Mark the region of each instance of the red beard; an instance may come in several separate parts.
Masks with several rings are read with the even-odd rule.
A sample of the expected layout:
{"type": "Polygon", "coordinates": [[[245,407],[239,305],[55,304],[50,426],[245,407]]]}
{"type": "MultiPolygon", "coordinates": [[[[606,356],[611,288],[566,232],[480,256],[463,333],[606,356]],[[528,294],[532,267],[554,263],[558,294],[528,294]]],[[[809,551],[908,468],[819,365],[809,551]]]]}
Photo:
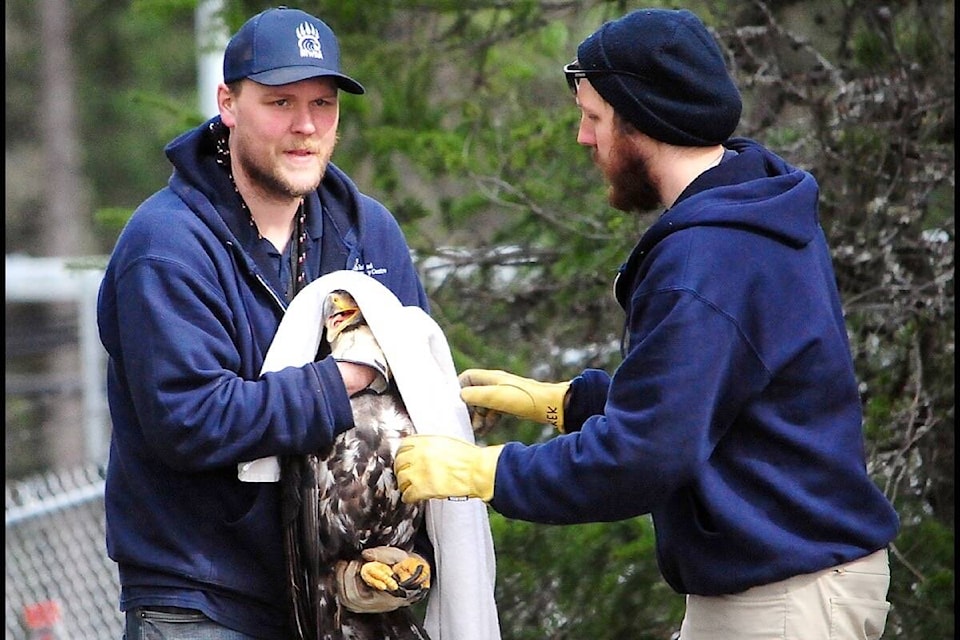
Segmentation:
{"type": "Polygon", "coordinates": [[[651,178],[647,159],[640,154],[634,145],[630,144],[622,134],[615,137],[608,162],[602,164],[598,163],[608,182],[608,203],[618,210],[641,212],[657,209],[661,202],[660,195],[651,178]]]}

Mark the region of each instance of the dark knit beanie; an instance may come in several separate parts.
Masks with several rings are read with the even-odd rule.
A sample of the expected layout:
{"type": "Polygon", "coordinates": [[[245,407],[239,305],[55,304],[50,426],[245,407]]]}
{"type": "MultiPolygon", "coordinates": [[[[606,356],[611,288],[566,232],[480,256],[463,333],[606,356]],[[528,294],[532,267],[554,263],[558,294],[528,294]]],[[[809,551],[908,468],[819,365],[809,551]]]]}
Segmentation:
{"type": "Polygon", "coordinates": [[[619,19],[606,23],[579,45],[577,53],[579,67],[588,72],[587,79],[596,90],[620,115],[642,132],[659,141],[680,146],[708,146],[722,143],[730,137],[738,124],[742,108],[740,93],[728,73],[718,44],[697,16],[686,10],[645,9],[632,12],[619,19]],[[589,74],[589,70],[611,70],[628,72],[633,75],[610,73],[589,74]]]}

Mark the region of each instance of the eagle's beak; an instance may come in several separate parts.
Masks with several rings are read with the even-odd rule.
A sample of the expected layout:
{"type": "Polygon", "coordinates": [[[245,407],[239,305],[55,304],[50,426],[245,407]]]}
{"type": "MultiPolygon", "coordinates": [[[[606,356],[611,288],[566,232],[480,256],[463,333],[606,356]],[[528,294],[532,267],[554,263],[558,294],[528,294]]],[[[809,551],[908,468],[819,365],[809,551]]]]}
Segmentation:
{"type": "Polygon", "coordinates": [[[339,332],[339,328],[344,325],[349,325],[357,315],[359,313],[359,309],[355,307],[338,311],[331,315],[328,321],[328,329],[336,333],[339,332]]]}
{"type": "Polygon", "coordinates": [[[354,299],[345,293],[333,292],[325,302],[324,308],[325,318],[325,326],[327,334],[327,340],[331,342],[346,328],[357,323],[360,310],[354,299]]]}

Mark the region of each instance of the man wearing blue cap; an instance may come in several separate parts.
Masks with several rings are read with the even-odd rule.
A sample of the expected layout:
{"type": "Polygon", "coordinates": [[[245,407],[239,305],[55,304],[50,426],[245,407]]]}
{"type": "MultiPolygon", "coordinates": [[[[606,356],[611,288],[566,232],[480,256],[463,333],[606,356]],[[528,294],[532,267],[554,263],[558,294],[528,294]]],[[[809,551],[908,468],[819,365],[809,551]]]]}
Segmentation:
{"type": "Polygon", "coordinates": [[[459,496],[479,496],[506,517],[551,524],[613,521],[651,513],[656,533],[658,566],[669,585],[688,599],[680,640],[808,640],[880,638],[886,622],[889,579],[887,546],[898,533],[898,514],[866,472],[860,399],[828,245],[817,219],[818,186],[814,178],[750,139],[731,138],[741,115],[741,99],[715,40],[702,22],[687,10],[637,10],[602,26],[579,45],[576,60],[563,69],[581,112],[577,141],[590,149],[609,186],[609,203],[624,211],[666,210],[642,236],[619,272],[614,293],[625,314],[624,359],[613,374],[591,368],[567,382],[545,383],[501,371],[477,369],[461,373],[461,397],[472,407],[475,429],[487,429],[502,412],[553,425],[561,434],[545,443],[480,447],[436,435],[404,438],[394,465],[406,501],[459,496]]]}
{"type": "MultiPolygon", "coordinates": [[[[276,7],[252,17],[229,42],[224,55],[224,83],[217,88],[219,115],[174,139],[164,150],[174,169],[168,185],[142,203],[123,230],[112,253],[98,299],[100,336],[109,356],[108,395],[113,427],[105,494],[108,553],[118,566],[127,639],[178,638],[289,640],[294,637],[281,522],[281,485],[238,481],[238,463],[271,456],[294,456],[325,450],[336,437],[353,426],[350,398],[373,381],[376,369],[329,358],[260,375],[265,356],[288,304],[301,288],[325,273],[346,269],[364,271],[390,289],[404,305],[429,307],[399,224],[383,205],[361,192],[331,160],[338,134],[340,90],[361,95],[365,88],[341,70],[337,37],[323,21],[299,10],[276,7]]],[[[344,576],[345,605],[364,612],[385,612],[409,604],[403,597],[369,591],[354,574],[344,576]]],[[[425,537],[417,550],[428,559],[433,549],[425,537]]]]}

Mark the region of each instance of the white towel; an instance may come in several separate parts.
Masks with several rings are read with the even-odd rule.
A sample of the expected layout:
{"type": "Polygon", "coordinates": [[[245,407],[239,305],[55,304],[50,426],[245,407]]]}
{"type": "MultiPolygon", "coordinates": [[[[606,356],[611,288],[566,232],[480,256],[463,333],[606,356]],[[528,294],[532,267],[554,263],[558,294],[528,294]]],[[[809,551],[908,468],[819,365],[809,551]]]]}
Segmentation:
{"type": "MultiPolygon", "coordinates": [[[[419,307],[402,305],[393,293],[378,281],[362,272],[338,271],[323,276],[306,286],[291,302],[266,355],[261,372],[276,371],[289,366],[302,366],[314,359],[323,331],[322,304],[327,294],[338,289],[346,290],[354,297],[383,351],[408,411],[418,433],[447,435],[474,442],[468,411],[459,395],[460,387],[447,340],[437,323],[419,307]]],[[[495,580],[495,555],[486,506],[480,499],[464,500],[428,500],[425,516],[428,534],[435,551],[435,572],[428,598],[424,625],[432,640],[500,640],[500,631],[494,594],[495,580]]],[[[272,457],[239,464],[238,476],[243,482],[277,482],[281,476],[277,458],[272,457]]]]}

